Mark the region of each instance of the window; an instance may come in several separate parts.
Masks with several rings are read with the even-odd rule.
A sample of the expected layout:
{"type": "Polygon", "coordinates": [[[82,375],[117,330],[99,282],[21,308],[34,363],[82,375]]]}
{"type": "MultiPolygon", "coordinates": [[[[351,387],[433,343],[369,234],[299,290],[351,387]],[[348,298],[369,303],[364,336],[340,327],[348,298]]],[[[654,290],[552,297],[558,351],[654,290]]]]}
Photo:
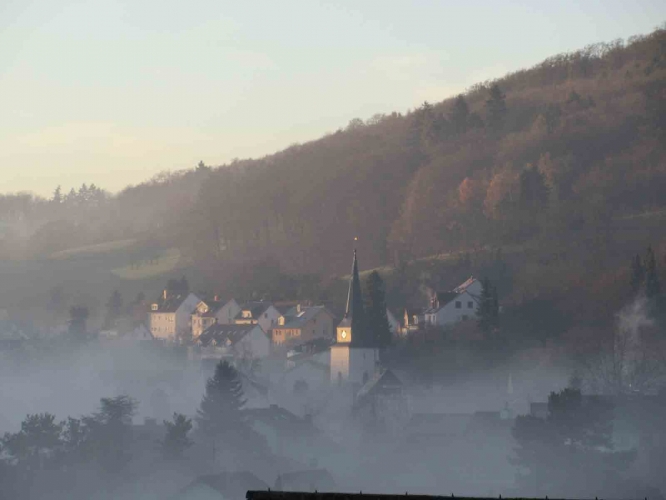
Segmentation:
{"type": "Polygon", "coordinates": [[[462,304],[461,301],[456,301],[455,303],[455,307],[456,309],[460,309],[462,308],[462,304]]]}
{"type": "Polygon", "coordinates": [[[266,319],[268,315],[266,314],[268,313],[264,313],[264,319],[266,319]]]}
{"type": "Polygon", "coordinates": [[[462,319],[465,320],[469,319],[468,318],[468,315],[462,315],[462,319]]]}
{"type": "Polygon", "coordinates": [[[472,309],[473,307],[473,301],[468,301],[468,305],[467,303],[469,309],[472,309]]]}

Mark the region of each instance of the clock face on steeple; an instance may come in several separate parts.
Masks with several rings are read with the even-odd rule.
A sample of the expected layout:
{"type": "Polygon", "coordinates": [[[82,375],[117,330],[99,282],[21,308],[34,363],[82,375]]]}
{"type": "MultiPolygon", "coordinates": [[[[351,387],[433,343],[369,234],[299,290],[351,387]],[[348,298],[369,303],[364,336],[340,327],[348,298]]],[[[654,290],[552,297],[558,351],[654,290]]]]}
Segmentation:
{"type": "Polygon", "coordinates": [[[337,335],[336,335],[338,343],[342,343],[349,344],[351,341],[352,332],[351,327],[347,322],[342,322],[344,323],[337,327],[337,335]]]}
{"type": "Polygon", "coordinates": [[[342,339],[346,339],[347,338],[347,334],[346,330],[342,330],[341,333],[341,337],[342,339]]]}

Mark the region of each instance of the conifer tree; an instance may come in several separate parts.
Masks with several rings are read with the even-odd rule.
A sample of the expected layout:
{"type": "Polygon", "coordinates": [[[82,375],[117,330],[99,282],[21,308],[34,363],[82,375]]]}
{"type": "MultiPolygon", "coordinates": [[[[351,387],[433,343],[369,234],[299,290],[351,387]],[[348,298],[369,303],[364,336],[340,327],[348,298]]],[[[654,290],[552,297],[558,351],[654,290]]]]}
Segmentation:
{"type": "Polygon", "coordinates": [[[188,437],[188,433],[192,430],[192,421],[183,414],[174,413],[173,417],[173,421],[164,420],[164,424],[166,429],[166,434],[162,444],[162,451],[166,459],[180,459],[187,448],[193,445],[193,441],[188,437]]]}
{"type": "Polygon", "coordinates": [[[632,261],[631,268],[631,284],[632,290],[635,295],[639,293],[642,289],[644,283],[645,277],[645,269],[642,261],[640,256],[638,253],[632,261]]]}
{"type": "Polygon", "coordinates": [[[456,133],[463,133],[466,131],[469,117],[469,108],[462,94],[460,94],[455,100],[450,116],[450,121],[455,132],[456,133]]]}
{"type": "Polygon", "coordinates": [[[653,251],[651,247],[648,247],[645,259],[645,293],[648,300],[657,300],[661,293],[660,284],[656,264],[656,259],[653,251]]]}
{"type": "Polygon", "coordinates": [[[493,307],[494,299],[493,301],[492,286],[488,278],[484,278],[482,282],[482,288],[479,305],[477,312],[477,323],[480,330],[487,335],[492,331],[494,320],[493,307]]]}
{"type": "Polygon", "coordinates": [[[487,123],[491,130],[498,132],[502,129],[507,111],[506,107],[505,96],[497,84],[494,84],[489,90],[488,98],[485,104],[487,115],[487,123]]]}
{"type": "Polygon", "coordinates": [[[365,294],[365,313],[367,325],[375,340],[377,346],[384,348],[391,344],[392,336],[390,329],[386,310],[385,289],[384,283],[381,277],[377,271],[371,272],[366,281],[365,294]]]}
{"type": "Polygon", "coordinates": [[[227,431],[236,429],[244,424],[242,411],[246,402],[244,395],[241,381],[235,368],[226,361],[221,361],[216,366],[214,376],[206,382],[205,392],[196,417],[199,430],[204,434],[211,437],[223,434],[227,431]]]}

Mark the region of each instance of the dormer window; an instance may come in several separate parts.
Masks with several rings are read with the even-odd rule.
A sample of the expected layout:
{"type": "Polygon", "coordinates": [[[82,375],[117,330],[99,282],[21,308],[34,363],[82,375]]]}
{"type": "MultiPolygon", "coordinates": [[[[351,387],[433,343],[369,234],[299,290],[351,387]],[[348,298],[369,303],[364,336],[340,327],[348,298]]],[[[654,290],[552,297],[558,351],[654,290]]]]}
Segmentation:
{"type": "Polygon", "coordinates": [[[151,310],[153,311],[157,311],[159,307],[157,303],[153,303],[151,306],[151,310]]]}
{"type": "Polygon", "coordinates": [[[285,322],[285,320],[284,316],[280,316],[278,319],[278,323],[280,326],[284,326],[285,322]]]}

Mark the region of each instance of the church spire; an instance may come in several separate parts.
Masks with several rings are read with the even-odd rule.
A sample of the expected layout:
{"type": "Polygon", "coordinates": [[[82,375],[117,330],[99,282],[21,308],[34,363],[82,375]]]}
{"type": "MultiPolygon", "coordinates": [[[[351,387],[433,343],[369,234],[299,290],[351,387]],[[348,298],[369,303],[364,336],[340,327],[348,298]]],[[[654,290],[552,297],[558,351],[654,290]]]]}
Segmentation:
{"type": "Polygon", "coordinates": [[[359,274],[356,248],[354,254],[352,268],[352,273],[349,286],[347,304],[345,314],[345,319],[349,320],[353,334],[352,339],[352,343],[359,345],[364,343],[367,339],[365,333],[363,300],[359,274]]]}

